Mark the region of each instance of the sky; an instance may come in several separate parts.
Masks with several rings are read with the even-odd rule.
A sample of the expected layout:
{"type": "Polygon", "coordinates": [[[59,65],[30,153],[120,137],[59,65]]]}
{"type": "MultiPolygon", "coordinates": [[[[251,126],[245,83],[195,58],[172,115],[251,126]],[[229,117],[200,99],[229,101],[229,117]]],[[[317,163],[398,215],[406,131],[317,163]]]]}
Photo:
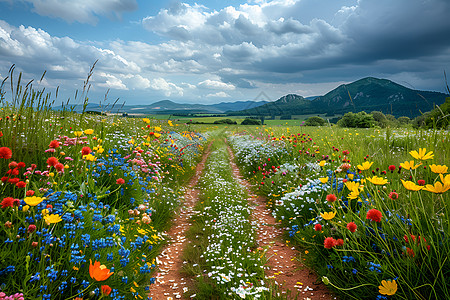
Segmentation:
{"type": "Polygon", "coordinates": [[[65,102],[78,103],[82,100],[79,96],[75,99],[76,90],[80,91],[91,67],[97,61],[89,82],[92,86],[89,92],[89,102],[113,102],[117,99],[128,105],[147,104],[166,99],[181,103],[196,103],[207,104],[245,100],[275,100],[284,95],[294,93],[305,97],[322,95],[342,84],[370,76],[389,79],[410,88],[445,92],[444,72],[450,73],[450,0],[245,0],[237,1],[201,0],[197,1],[95,0],[0,0],[0,81],[8,76],[10,68],[14,64],[14,79],[21,71],[23,83],[33,79],[33,87],[52,92],[53,99],[59,85],[57,103],[65,102]]]}

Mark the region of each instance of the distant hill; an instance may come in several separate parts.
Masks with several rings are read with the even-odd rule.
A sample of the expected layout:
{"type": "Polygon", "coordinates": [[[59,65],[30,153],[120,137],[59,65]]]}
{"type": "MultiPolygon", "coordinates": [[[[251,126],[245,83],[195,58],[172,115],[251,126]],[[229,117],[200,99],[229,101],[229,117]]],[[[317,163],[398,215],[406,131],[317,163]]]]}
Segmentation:
{"type": "MultiPolygon", "coordinates": [[[[183,104],[174,102],[170,100],[163,100],[145,105],[129,105],[117,104],[113,107],[110,105],[102,105],[94,103],[89,103],[86,108],[86,111],[101,111],[114,113],[145,114],[194,114],[201,113],[224,114],[222,113],[237,111],[250,108],[254,108],[269,103],[265,101],[247,101],[223,102],[216,104],[207,105],[199,104],[183,104]]],[[[73,110],[76,112],[83,112],[83,105],[75,105],[73,106],[66,106],[65,109],[69,110],[73,110]]],[[[62,106],[52,108],[55,110],[62,110],[62,106]]]]}
{"type": "Polygon", "coordinates": [[[311,100],[308,100],[298,95],[287,95],[274,102],[271,102],[256,108],[230,113],[234,115],[263,115],[267,116],[276,115],[283,115],[314,114],[328,113],[341,114],[348,112],[370,111],[380,111],[386,114],[391,114],[397,117],[402,116],[406,116],[412,118],[417,116],[424,112],[432,110],[434,104],[439,105],[445,102],[446,94],[437,92],[413,90],[386,79],[379,79],[371,77],[367,77],[348,84],[344,84],[322,96],[317,97],[311,100]]]}

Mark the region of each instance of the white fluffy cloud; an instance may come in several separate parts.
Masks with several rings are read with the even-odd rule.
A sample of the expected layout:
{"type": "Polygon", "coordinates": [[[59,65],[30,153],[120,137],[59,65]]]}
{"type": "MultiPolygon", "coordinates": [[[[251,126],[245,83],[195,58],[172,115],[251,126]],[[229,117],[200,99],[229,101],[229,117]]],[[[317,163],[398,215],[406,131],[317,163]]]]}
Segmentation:
{"type": "Polygon", "coordinates": [[[229,84],[216,80],[212,80],[208,79],[199,83],[198,86],[201,87],[211,89],[230,90],[234,90],[235,88],[235,86],[231,84],[229,84]]]}

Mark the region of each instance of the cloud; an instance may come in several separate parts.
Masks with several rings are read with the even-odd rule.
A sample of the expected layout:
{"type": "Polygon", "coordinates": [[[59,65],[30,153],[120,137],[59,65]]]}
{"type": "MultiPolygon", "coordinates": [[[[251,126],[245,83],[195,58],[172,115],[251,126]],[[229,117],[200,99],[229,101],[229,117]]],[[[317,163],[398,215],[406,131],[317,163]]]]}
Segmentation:
{"type": "Polygon", "coordinates": [[[232,97],[226,93],[222,91],[223,92],[219,92],[212,94],[207,94],[206,97],[211,98],[225,98],[232,97]]]}
{"type": "Polygon", "coordinates": [[[231,84],[229,84],[219,81],[215,80],[211,80],[207,79],[199,83],[198,86],[201,87],[211,89],[230,90],[234,90],[235,88],[235,86],[231,84]]]}
{"type": "Polygon", "coordinates": [[[175,83],[168,82],[163,78],[156,78],[151,81],[150,89],[151,88],[155,90],[163,92],[165,96],[170,96],[174,95],[183,96],[183,89],[174,84],[175,83]]]}
{"type": "Polygon", "coordinates": [[[18,0],[20,1],[29,3],[33,5],[33,11],[40,15],[63,19],[69,23],[77,22],[91,24],[95,24],[99,21],[97,17],[102,15],[114,18],[121,19],[122,13],[136,10],[138,8],[136,0],[78,0],[74,1],[66,0],[18,0]]]}

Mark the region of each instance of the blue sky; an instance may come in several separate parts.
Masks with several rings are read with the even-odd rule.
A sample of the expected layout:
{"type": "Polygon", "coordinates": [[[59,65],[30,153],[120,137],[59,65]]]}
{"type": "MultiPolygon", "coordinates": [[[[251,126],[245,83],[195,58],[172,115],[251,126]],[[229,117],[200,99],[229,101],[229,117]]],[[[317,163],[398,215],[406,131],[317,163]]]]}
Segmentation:
{"type": "Polygon", "coordinates": [[[111,102],[118,98],[127,104],[146,104],[165,99],[183,103],[215,103],[224,101],[253,100],[262,92],[274,100],[288,93],[294,93],[304,96],[321,95],[340,85],[368,76],[390,79],[405,86],[421,90],[445,91],[444,71],[450,71],[450,0],[294,0],[202,1],[80,0],[0,0],[0,80],[6,77],[12,64],[16,65],[16,73],[23,72],[25,80],[38,79],[46,69],[46,77],[39,85],[52,92],[60,85],[59,103],[73,97],[75,90],[80,89],[93,62],[98,60],[91,82],[90,98],[92,102],[102,101],[107,90],[111,102]]]}

